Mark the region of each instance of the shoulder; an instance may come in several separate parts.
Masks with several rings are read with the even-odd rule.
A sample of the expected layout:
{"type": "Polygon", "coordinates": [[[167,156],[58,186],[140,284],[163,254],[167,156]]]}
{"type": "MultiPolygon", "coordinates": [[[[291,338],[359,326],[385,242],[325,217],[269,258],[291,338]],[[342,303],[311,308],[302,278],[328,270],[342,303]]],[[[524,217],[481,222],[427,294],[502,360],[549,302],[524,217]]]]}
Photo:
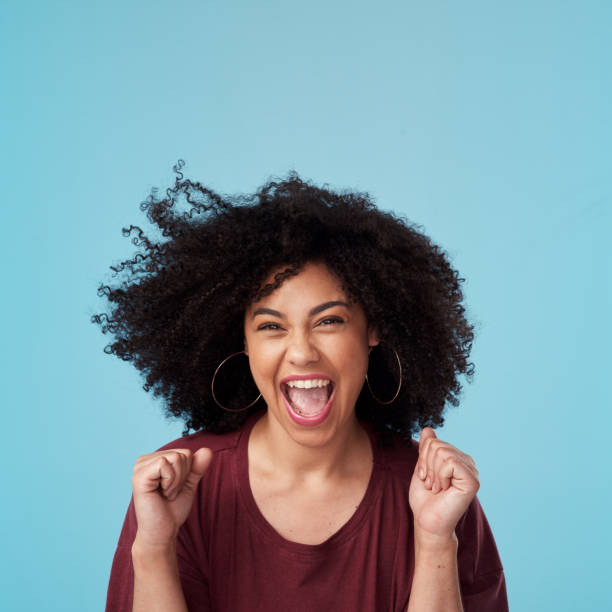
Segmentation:
{"type": "Polygon", "coordinates": [[[384,444],[375,441],[376,447],[376,459],[389,474],[395,478],[406,481],[409,484],[418,459],[418,443],[414,440],[404,440],[398,437],[394,437],[386,440],[384,444]]]}
{"type": "Polygon", "coordinates": [[[194,452],[203,447],[210,448],[215,453],[222,451],[236,448],[244,427],[228,433],[220,434],[214,434],[209,432],[201,431],[179,438],[168,443],[158,449],[160,451],[178,449],[188,449],[194,452]]]}

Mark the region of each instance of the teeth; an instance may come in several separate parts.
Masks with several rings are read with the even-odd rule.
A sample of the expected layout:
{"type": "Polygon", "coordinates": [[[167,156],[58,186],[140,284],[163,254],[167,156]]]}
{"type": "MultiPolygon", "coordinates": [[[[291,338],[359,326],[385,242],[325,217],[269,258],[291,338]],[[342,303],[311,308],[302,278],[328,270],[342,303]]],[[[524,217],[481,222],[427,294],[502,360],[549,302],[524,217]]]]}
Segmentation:
{"type": "Polygon", "coordinates": [[[317,387],[323,387],[329,385],[330,380],[326,379],[309,379],[307,380],[291,380],[286,383],[288,387],[303,388],[307,389],[317,387]]]}

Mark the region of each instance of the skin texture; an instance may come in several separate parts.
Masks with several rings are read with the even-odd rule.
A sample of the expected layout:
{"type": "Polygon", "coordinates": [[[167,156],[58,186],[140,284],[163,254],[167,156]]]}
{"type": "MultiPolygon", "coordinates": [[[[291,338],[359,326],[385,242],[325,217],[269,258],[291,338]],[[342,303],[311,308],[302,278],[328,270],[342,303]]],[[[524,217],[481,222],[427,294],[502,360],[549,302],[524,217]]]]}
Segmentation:
{"type": "Polygon", "coordinates": [[[138,530],[132,549],[132,557],[134,569],[134,591],[133,612],[188,612],[179,579],[176,552],[176,537],[179,529],[188,516],[199,481],[210,463],[212,456],[210,449],[203,448],[194,453],[186,449],[157,452],[139,457],[134,468],[132,481],[134,503],[138,525],[138,530]]]}
{"type": "MultiPolygon", "coordinates": [[[[244,315],[244,340],[252,374],[269,408],[253,429],[249,443],[249,470],[254,497],[267,520],[285,537],[307,543],[318,543],[329,537],[329,525],[317,524],[316,519],[326,508],[339,519],[332,532],[346,522],[363,495],[371,469],[371,446],[355,415],[355,404],[367,371],[369,349],[379,342],[375,328],[369,325],[361,305],[349,301],[336,276],[324,265],[311,263],[269,295],[251,304],[244,315]],[[288,415],[280,390],[280,380],[291,374],[327,375],[335,382],[336,396],[330,413],[323,423],[312,427],[297,425],[288,415]],[[272,506],[285,502],[291,512],[266,512],[272,506]],[[347,305],[334,304],[313,314],[312,309],[330,302],[343,302],[347,305]],[[269,478],[271,466],[283,466],[269,478]],[[331,498],[339,499],[340,506],[330,506],[331,498]]],[[[478,490],[478,473],[471,458],[449,444],[439,440],[431,428],[423,428],[419,445],[419,458],[410,485],[409,498],[414,517],[415,571],[408,612],[462,611],[457,565],[457,540],[453,529],[478,490]]],[[[143,456],[137,460],[132,481],[138,530],[132,551],[135,573],[134,610],[186,611],[176,564],[176,537],[191,508],[197,485],[211,461],[210,449],[200,449],[193,455],[188,450],[176,449],[143,456]]]]}
{"type": "Polygon", "coordinates": [[[338,278],[324,265],[311,263],[271,294],[255,302],[246,310],[244,322],[245,344],[253,376],[266,401],[267,411],[254,427],[249,442],[250,481],[254,497],[264,517],[285,538],[305,544],[317,544],[327,539],[349,519],[365,493],[372,468],[372,453],[369,438],[355,416],[355,403],[363,385],[368,363],[369,348],[379,343],[375,330],[369,326],[361,305],[349,301],[338,278]],[[330,377],[334,385],[332,408],[326,419],[316,426],[299,425],[290,417],[283,398],[280,383],[285,377],[295,376],[330,377]]]}
{"type": "Polygon", "coordinates": [[[432,428],[423,428],[419,444],[419,458],[412,477],[409,494],[409,498],[414,520],[415,546],[415,569],[408,612],[446,612],[463,610],[460,593],[457,560],[457,540],[454,530],[458,521],[466,510],[479,488],[478,473],[472,458],[445,442],[438,440],[432,428]]]}
{"type": "MultiPolygon", "coordinates": [[[[378,344],[375,330],[369,327],[363,310],[358,303],[351,304],[342,289],[340,281],[322,264],[307,264],[300,274],[289,279],[273,293],[250,305],[244,318],[245,344],[253,377],[265,400],[267,409],[263,427],[268,428],[278,437],[282,430],[286,436],[299,445],[317,448],[324,448],[346,437],[347,432],[358,427],[354,407],[362,387],[367,369],[369,348],[378,344]],[[335,399],[330,415],[322,424],[311,428],[298,425],[287,414],[280,387],[281,380],[290,375],[316,375],[325,375],[334,381],[335,399]],[[310,311],[327,304],[333,304],[312,316],[310,311]],[[269,314],[273,310],[281,316],[269,314]]],[[[273,279],[275,270],[266,281],[273,279]]]]}
{"type": "Polygon", "coordinates": [[[423,428],[419,445],[419,459],[411,483],[409,499],[415,522],[415,527],[422,537],[426,537],[434,541],[438,538],[447,539],[452,537],[456,524],[467,509],[479,488],[478,471],[472,458],[449,444],[438,439],[432,428],[423,428]]]}
{"type": "Polygon", "coordinates": [[[209,464],[212,456],[211,450],[203,448],[194,453],[186,449],[162,451],[139,457],[135,466],[132,479],[135,509],[138,520],[138,544],[153,549],[157,547],[163,548],[175,539],[179,528],[185,521],[191,508],[197,485],[209,464]]]}

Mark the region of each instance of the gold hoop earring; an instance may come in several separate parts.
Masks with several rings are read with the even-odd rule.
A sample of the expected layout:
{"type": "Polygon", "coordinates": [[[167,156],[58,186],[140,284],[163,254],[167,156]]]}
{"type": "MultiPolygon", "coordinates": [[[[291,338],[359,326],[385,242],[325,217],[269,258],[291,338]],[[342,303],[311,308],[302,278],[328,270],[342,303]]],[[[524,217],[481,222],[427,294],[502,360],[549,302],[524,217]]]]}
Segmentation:
{"type": "Polygon", "coordinates": [[[225,411],[237,413],[246,411],[251,407],[262,397],[261,392],[255,400],[245,407],[238,409],[234,409],[228,408],[222,405],[218,400],[215,394],[214,389],[214,385],[215,379],[219,371],[224,364],[232,358],[238,355],[242,354],[247,355],[246,351],[243,350],[230,355],[221,362],[217,367],[213,375],[211,383],[211,390],[213,399],[217,405],[225,411]]]}
{"type": "MultiPolygon", "coordinates": [[[[387,401],[383,401],[378,398],[373,392],[369,382],[367,372],[366,373],[366,382],[370,393],[377,403],[384,405],[388,405],[394,402],[398,396],[400,392],[402,384],[402,368],[399,356],[396,350],[392,349],[398,364],[399,372],[399,384],[397,389],[394,395],[391,400],[387,401]]],[[[370,351],[374,347],[370,347],[370,351]]]]}

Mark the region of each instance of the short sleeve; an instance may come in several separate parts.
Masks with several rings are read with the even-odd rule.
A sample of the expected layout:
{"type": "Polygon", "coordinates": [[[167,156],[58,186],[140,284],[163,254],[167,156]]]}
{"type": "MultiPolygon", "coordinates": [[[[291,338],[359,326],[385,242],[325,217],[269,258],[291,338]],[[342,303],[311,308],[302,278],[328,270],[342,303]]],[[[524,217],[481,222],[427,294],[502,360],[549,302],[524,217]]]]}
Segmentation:
{"type": "Polygon", "coordinates": [[[107,593],[106,612],[132,612],[134,576],[131,555],[131,549],[137,530],[137,524],[133,504],[131,500],[128,508],[112,563],[109,583],[107,593]]]}
{"type": "Polygon", "coordinates": [[[459,542],[458,559],[461,592],[465,612],[508,612],[508,605],[504,572],[491,529],[478,499],[476,497],[458,524],[456,531],[459,542]]]}
{"type": "MultiPolygon", "coordinates": [[[[107,594],[106,612],[132,612],[133,600],[134,575],[131,554],[131,549],[137,530],[137,523],[132,499],[128,508],[113,560],[107,594]]],[[[194,562],[193,557],[189,549],[189,539],[181,528],[177,545],[177,558],[181,583],[189,612],[208,612],[210,608],[208,586],[203,574],[194,562]]]]}
{"type": "Polygon", "coordinates": [[[189,612],[207,612],[211,610],[209,590],[204,568],[208,566],[207,562],[202,557],[204,556],[201,533],[197,532],[193,533],[189,519],[179,530],[177,545],[177,556],[180,578],[184,595],[189,612]],[[194,542],[197,538],[199,546],[194,542]]]}

